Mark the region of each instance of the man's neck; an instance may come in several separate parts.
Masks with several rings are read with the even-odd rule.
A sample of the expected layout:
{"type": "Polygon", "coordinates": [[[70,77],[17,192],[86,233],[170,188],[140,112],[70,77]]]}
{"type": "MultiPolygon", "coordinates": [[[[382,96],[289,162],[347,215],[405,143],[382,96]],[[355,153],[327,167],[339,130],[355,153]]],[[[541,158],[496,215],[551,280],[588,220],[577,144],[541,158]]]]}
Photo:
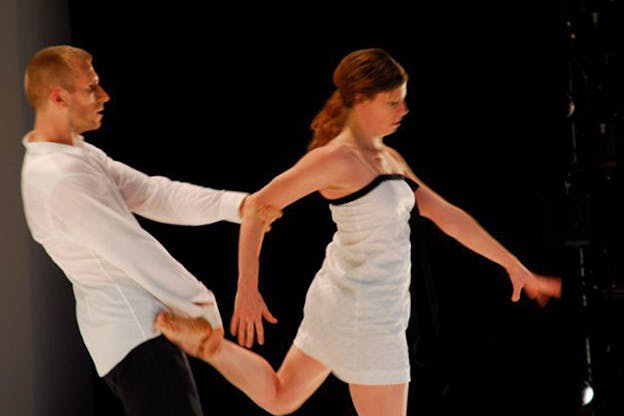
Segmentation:
{"type": "Polygon", "coordinates": [[[30,142],[48,142],[68,145],[73,146],[75,143],[75,141],[71,139],[68,140],[63,138],[56,138],[42,134],[37,131],[34,131],[28,136],[27,141],[30,142]]]}
{"type": "Polygon", "coordinates": [[[71,128],[63,123],[54,122],[54,120],[48,119],[44,116],[40,116],[36,116],[33,131],[28,138],[28,141],[33,142],[51,142],[69,145],[74,145],[77,140],[77,135],[73,132],[71,128]]]}

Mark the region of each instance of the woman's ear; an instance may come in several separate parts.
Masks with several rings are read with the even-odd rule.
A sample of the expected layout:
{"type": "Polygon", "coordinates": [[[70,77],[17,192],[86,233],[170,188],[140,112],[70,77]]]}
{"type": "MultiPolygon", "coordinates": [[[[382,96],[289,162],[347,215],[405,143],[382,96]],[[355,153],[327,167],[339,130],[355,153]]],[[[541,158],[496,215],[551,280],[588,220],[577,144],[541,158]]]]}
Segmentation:
{"type": "Polygon", "coordinates": [[[353,102],[354,104],[358,104],[363,102],[367,100],[367,97],[362,94],[358,93],[357,92],[354,96],[354,100],[353,102]]]}
{"type": "Polygon", "coordinates": [[[355,94],[354,98],[353,99],[353,105],[364,104],[371,102],[375,97],[375,95],[371,96],[373,97],[363,94],[355,94]]]}
{"type": "Polygon", "coordinates": [[[354,106],[365,104],[372,101],[372,97],[367,96],[363,94],[355,94],[354,99],[354,106]]]}

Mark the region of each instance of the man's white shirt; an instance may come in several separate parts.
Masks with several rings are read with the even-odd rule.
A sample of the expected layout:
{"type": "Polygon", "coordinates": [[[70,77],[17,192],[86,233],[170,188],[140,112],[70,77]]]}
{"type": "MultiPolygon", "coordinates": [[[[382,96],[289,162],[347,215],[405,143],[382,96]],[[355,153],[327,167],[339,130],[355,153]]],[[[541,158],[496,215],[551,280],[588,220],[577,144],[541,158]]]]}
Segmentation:
{"type": "Polygon", "coordinates": [[[193,317],[203,316],[215,327],[223,326],[214,294],[169,254],[165,248],[141,226],[133,214],[164,223],[184,225],[203,225],[223,220],[240,223],[239,208],[246,193],[213,189],[176,181],[160,176],[149,176],[109,157],[101,150],[80,138],[75,145],[28,141],[29,133],[23,140],[26,149],[22,169],[22,195],[26,219],[34,240],[41,244],[49,255],[71,281],[76,301],[76,315],[81,334],[100,376],[105,375],[136,346],[161,334],[153,329],[154,318],[160,310],[169,309],[193,317]]]}

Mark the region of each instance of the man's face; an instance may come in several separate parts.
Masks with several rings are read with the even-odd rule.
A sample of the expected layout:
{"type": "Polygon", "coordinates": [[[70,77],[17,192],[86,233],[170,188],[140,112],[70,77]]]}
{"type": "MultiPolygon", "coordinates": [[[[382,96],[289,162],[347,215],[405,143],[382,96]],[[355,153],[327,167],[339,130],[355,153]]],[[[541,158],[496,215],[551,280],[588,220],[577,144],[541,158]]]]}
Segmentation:
{"type": "Polygon", "coordinates": [[[74,67],[73,91],[68,93],[68,106],[70,122],[72,131],[79,134],[88,131],[98,129],[101,125],[103,115],[104,103],[108,101],[110,97],[99,84],[99,78],[92,65],[87,62],[77,62],[74,67]]]}

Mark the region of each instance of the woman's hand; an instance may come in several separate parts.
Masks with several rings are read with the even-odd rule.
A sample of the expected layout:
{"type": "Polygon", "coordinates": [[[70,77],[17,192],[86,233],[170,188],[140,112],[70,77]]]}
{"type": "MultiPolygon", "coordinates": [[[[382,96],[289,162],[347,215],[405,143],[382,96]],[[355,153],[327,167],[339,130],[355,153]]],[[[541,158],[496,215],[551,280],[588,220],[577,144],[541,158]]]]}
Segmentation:
{"type": "Polygon", "coordinates": [[[235,299],[234,311],[230,326],[231,335],[237,338],[240,345],[249,348],[253,347],[255,335],[260,345],[264,344],[264,337],[263,318],[273,324],[277,323],[277,319],[272,315],[258,290],[249,286],[239,285],[235,299]]]}
{"type": "Polygon", "coordinates": [[[520,299],[521,291],[524,289],[525,294],[531,299],[535,301],[542,307],[546,305],[551,298],[561,298],[561,278],[553,276],[540,275],[530,271],[521,265],[517,265],[507,271],[513,286],[512,301],[516,302],[520,299]]]}

